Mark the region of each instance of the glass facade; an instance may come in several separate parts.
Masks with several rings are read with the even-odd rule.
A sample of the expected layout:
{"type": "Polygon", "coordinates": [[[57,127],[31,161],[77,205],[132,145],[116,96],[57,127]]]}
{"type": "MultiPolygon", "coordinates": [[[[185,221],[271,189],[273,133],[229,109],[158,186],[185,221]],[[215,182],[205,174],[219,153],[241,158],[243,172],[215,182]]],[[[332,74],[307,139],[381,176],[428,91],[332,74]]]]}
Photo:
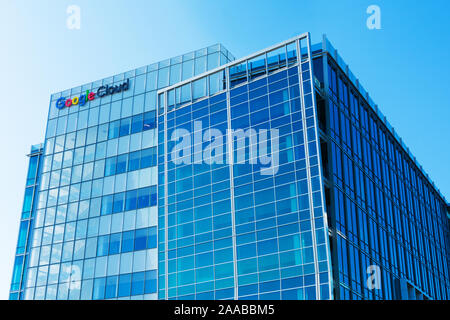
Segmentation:
{"type": "Polygon", "coordinates": [[[410,154],[387,121],[365,92],[329,43],[325,38],[321,52],[317,52],[316,60],[318,85],[317,98],[321,106],[322,158],[326,173],[325,177],[326,193],[329,200],[330,226],[333,233],[332,242],[334,278],[336,282],[336,298],[341,299],[449,299],[450,282],[448,270],[450,236],[448,208],[446,201],[410,154]],[[380,288],[371,291],[366,284],[370,266],[378,267],[380,288]]]}
{"type": "Polygon", "coordinates": [[[26,272],[27,259],[30,252],[30,236],[34,214],[34,204],[38,193],[39,169],[43,151],[43,144],[31,146],[29,157],[28,171],[27,174],[25,192],[21,217],[18,240],[14,262],[13,273],[10,290],[10,300],[18,300],[24,287],[24,276],[26,272]]]}
{"type": "Polygon", "coordinates": [[[10,299],[417,299],[448,299],[450,286],[448,273],[449,231],[447,204],[328,41],[312,46],[307,33],[237,61],[222,45],[216,45],[52,95],[44,145],[32,149],[11,288],[10,299]],[[188,141],[192,142],[182,150],[182,162],[174,156],[180,141],[188,141]],[[276,157],[277,163],[273,168],[262,160],[276,157]],[[379,277],[369,284],[371,272],[379,277]],[[266,143],[267,154],[262,154],[263,139],[266,143]]]}
{"type": "Polygon", "coordinates": [[[156,105],[157,90],[230,62],[234,57],[220,44],[203,49],[55,94],[51,97],[44,147],[36,156],[33,152],[30,158],[30,172],[28,178],[11,290],[11,299],[155,299],[157,290],[157,160],[156,105]],[[128,81],[128,89],[103,95],[106,86],[113,87],[128,81]],[[88,92],[98,93],[94,99],[88,99],[88,92]],[[60,98],[66,101],[65,107],[57,106],[60,98]],[[72,105],[66,103],[69,98],[72,105]]]}
{"type": "MultiPolygon", "coordinates": [[[[160,91],[160,113],[158,123],[160,141],[158,166],[159,176],[159,299],[331,299],[331,278],[327,231],[321,188],[321,171],[318,152],[318,143],[308,36],[303,36],[293,41],[270,49],[256,56],[203,77],[160,91]],[[279,133],[279,165],[277,174],[262,175],[260,164],[237,163],[232,165],[215,163],[211,164],[198,163],[176,165],[170,155],[174,142],[170,138],[175,130],[184,129],[195,134],[199,122],[204,130],[213,128],[223,132],[230,130],[262,130],[277,129],[279,133]],[[192,96],[183,96],[183,90],[191,92],[192,96]],[[299,51],[305,52],[300,58],[299,51]]],[[[246,160],[250,160],[253,140],[243,147],[246,160]]],[[[238,139],[231,141],[237,154],[240,150],[238,139]]],[[[192,148],[192,161],[197,157],[196,144],[192,148]]],[[[200,154],[203,149],[200,141],[200,154]]]]}

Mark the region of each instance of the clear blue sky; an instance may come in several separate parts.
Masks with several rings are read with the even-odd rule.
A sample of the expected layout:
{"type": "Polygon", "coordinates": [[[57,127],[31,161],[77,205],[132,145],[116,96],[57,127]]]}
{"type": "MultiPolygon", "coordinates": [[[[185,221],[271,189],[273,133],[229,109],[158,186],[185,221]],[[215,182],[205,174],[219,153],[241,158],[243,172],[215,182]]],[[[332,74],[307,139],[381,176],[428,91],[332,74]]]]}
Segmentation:
{"type": "Polygon", "coordinates": [[[27,166],[26,154],[31,144],[43,141],[50,93],[56,92],[219,42],[223,44],[238,58],[307,31],[311,32],[313,42],[318,42],[325,33],[377,104],[443,193],[450,200],[450,150],[449,146],[450,90],[450,60],[448,54],[450,47],[449,0],[422,1],[390,0],[350,0],[238,1],[172,0],[156,1],[120,0],[110,1],[50,0],[44,1],[2,0],[0,6],[0,71],[1,144],[3,152],[0,162],[1,177],[0,190],[3,217],[0,226],[0,298],[7,299],[16,242],[27,166]],[[368,30],[366,26],[366,8],[373,3],[381,8],[382,30],[368,30]],[[69,30],[66,26],[66,7],[73,4],[81,7],[81,30],[69,30]]]}

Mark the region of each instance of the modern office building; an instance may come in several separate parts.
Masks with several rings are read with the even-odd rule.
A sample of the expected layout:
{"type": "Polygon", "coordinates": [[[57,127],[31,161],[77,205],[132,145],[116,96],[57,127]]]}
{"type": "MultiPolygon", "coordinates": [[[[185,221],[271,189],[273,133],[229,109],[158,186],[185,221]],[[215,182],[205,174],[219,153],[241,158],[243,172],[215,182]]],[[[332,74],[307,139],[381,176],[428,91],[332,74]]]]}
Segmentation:
{"type": "Polygon", "coordinates": [[[401,299],[448,299],[450,295],[449,260],[449,208],[447,202],[326,38],[311,47],[309,33],[297,37],[237,60],[220,44],[51,95],[45,143],[32,148],[11,287],[10,299],[401,299]]]}

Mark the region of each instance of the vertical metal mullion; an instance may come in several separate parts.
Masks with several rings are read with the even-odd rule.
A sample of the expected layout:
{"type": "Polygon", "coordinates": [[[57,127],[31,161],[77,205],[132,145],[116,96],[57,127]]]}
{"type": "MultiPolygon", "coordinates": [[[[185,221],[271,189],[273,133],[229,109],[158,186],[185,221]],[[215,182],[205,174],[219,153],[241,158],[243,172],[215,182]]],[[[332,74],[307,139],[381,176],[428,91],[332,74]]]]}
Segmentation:
{"type": "MultiPolygon", "coordinates": [[[[311,53],[311,46],[309,34],[308,33],[307,40],[307,44],[310,67],[309,74],[310,72],[310,77],[312,97],[313,105],[313,110],[315,126],[316,145],[317,149],[318,169],[320,184],[321,204],[323,221],[324,225],[324,231],[326,231],[325,241],[326,251],[328,266],[328,278],[331,279],[330,257],[328,236],[328,224],[327,213],[325,210],[325,203],[323,183],[323,179],[321,163],[321,157],[320,140],[318,132],[318,121],[316,109],[317,109],[317,102],[315,98],[314,78],[313,69],[313,63],[311,53]]],[[[318,282],[318,292],[320,295],[320,289],[319,276],[318,273],[316,279],[318,282]]],[[[331,296],[331,285],[329,285],[329,298],[333,297],[331,296]]],[[[313,221],[314,224],[314,218],[313,221]]],[[[313,240],[316,241],[316,239],[313,240]]]]}
{"type": "MultiPolygon", "coordinates": [[[[338,284],[339,280],[338,260],[337,249],[332,252],[331,251],[330,234],[333,247],[337,248],[336,217],[335,213],[336,209],[334,206],[334,201],[331,201],[330,208],[332,217],[331,222],[331,231],[329,228],[330,226],[327,226],[327,236],[326,234],[327,245],[330,250],[329,265],[330,298],[334,298],[333,293],[334,291],[336,298],[339,298],[340,294],[339,290],[333,291],[335,284],[338,284]]],[[[322,52],[324,53],[322,57],[322,62],[324,85],[323,91],[324,95],[326,111],[325,110],[327,126],[326,133],[328,140],[327,144],[328,158],[332,157],[332,151],[331,144],[334,142],[329,138],[331,137],[330,130],[331,126],[330,124],[331,120],[330,105],[329,81],[328,66],[327,40],[325,35],[323,35],[322,42],[322,52]]],[[[330,185],[330,195],[333,200],[336,196],[334,192],[334,183],[331,178],[329,181],[330,185]]],[[[333,161],[328,161],[329,176],[333,176],[333,161]]],[[[322,178],[322,188],[323,186],[323,176],[322,178]]],[[[326,215],[330,214],[328,211],[326,215]]]]}
{"type": "Polygon", "coordinates": [[[233,168],[234,158],[231,121],[230,90],[231,92],[230,84],[229,69],[228,66],[225,70],[228,84],[226,92],[227,98],[227,136],[229,164],[230,178],[230,185],[231,207],[232,231],[233,260],[234,284],[234,300],[238,300],[238,284],[237,261],[236,231],[235,214],[235,206],[234,183],[234,177],[233,168]]]}
{"type": "MultiPolygon", "coordinates": [[[[167,153],[168,155],[167,146],[167,113],[165,111],[163,115],[164,119],[164,190],[165,194],[164,195],[164,219],[165,227],[164,225],[165,235],[164,233],[165,241],[164,245],[165,247],[165,266],[164,264],[165,270],[165,299],[168,300],[168,241],[168,164],[167,153]]],[[[166,111],[167,99],[167,90],[164,94],[164,110],[166,111]]]]}
{"type": "MultiPolygon", "coordinates": [[[[321,202],[322,212],[322,217],[324,221],[324,225],[326,226],[326,216],[323,207],[324,203],[322,185],[322,181],[320,157],[320,152],[319,137],[317,128],[318,124],[317,118],[316,109],[317,104],[315,99],[314,78],[312,70],[313,66],[311,53],[310,46],[310,39],[309,34],[306,38],[308,60],[309,66],[310,83],[312,99],[312,106],[314,122],[314,127],[317,153],[316,155],[318,162],[318,167],[320,183],[321,202]]],[[[308,182],[310,186],[310,200],[311,208],[313,216],[311,220],[312,227],[313,241],[315,262],[316,272],[315,276],[316,278],[316,298],[320,300],[320,279],[319,275],[318,254],[318,250],[316,238],[315,216],[314,209],[314,205],[312,197],[312,192],[311,175],[308,182]]],[[[310,170],[309,155],[308,153],[308,174],[310,175],[310,170]]],[[[303,87],[303,81],[302,83],[302,89],[303,87]]]]}
{"type": "Polygon", "coordinates": [[[264,53],[265,63],[265,70],[266,76],[267,78],[269,74],[268,63],[268,57],[267,52],[264,53]]]}
{"type": "MultiPolygon", "coordinates": [[[[308,195],[310,208],[309,208],[311,215],[310,221],[312,230],[312,237],[313,251],[315,270],[315,277],[316,299],[320,299],[319,277],[318,270],[318,263],[317,248],[315,228],[312,192],[310,165],[309,153],[306,116],[306,112],[303,86],[302,65],[302,58],[301,47],[300,42],[305,39],[308,43],[307,50],[308,59],[307,60],[310,65],[310,71],[311,69],[311,58],[309,48],[309,35],[307,35],[306,38],[300,38],[296,41],[297,45],[297,49],[299,53],[299,62],[298,66],[299,80],[300,81],[299,85],[301,94],[302,106],[302,112],[303,132],[305,143],[305,156],[308,190],[308,195]]],[[[313,80],[310,78],[311,84],[313,80]]],[[[314,99],[313,101],[313,109],[314,107],[314,99]]],[[[317,133],[316,138],[317,140],[317,133]]]]}

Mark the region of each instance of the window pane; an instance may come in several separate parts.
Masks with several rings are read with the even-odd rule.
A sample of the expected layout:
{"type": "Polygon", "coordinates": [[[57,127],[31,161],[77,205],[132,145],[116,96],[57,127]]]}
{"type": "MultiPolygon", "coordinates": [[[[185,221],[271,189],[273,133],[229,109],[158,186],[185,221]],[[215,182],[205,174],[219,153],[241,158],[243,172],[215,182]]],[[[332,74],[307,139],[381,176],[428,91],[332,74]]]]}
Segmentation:
{"type": "Polygon", "coordinates": [[[131,274],[126,274],[124,275],[120,275],[119,280],[119,286],[118,293],[118,297],[123,297],[128,296],[130,295],[131,285],[131,274]]]}
{"type": "Polygon", "coordinates": [[[267,61],[268,65],[269,73],[273,72],[281,68],[286,66],[286,49],[283,45],[283,47],[279,48],[267,53],[267,61]]]}
{"type": "Polygon", "coordinates": [[[93,299],[96,300],[100,299],[104,299],[105,292],[106,278],[98,278],[94,280],[94,286],[93,299]]]}
{"type": "Polygon", "coordinates": [[[154,111],[149,111],[151,112],[146,112],[144,115],[143,126],[143,130],[147,130],[156,128],[156,112],[154,111]]]}
{"type": "Polygon", "coordinates": [[[119,137],[120,127],[120,120],[116,120],[118,121],[111,122],[109,126],[109,132],[108,139],[113,139],[119,137]]]}
{"type": "Polygon", "coordinates": [[[218,92],[224,90],[225,78],[224,71],[220,71],[209,76],[209,95],[213,95],[218,92]]]}
{"type": "Polygon", "coordinates": [[[249,72],[249,76],[250,80],[266,74],[266,59],[265,54],[259,56],[254,58],[248,62],[249,72]]]}
{"type": "Polygon", "coordinates": [[[147,237],[148,229],[138,229],[140,230],[136,230],[135,238],[134,251],[146,249],[147,247],[147,237]]]}
{"type": "Polygon", "coordinates": [[[141,160],[140,165],[141,169],[153,166],[157,165],[156,164],[156,148],[148,148],[150,149],[146,149],[142,150],[141,155],[141,160]]]}
{"type": "Polygon", "coordinates": [[[194,61],[192,60],[187,61],[183,62],[182,71],[182,80],[185,80],[191,78],[193,75],[194,61]]]}
{"type": "Polygon", "coordinates": [[[144,272],[140,272],[138,273],[134,273],[132,276],[132,288],[131,295],[139,295],[144,293],[144,284],[145,274],[144,272]]]}
{"type": "Polygon", "coordinates": [[[172,85],[176,83],[181,81],[181,64],[175,64],[177,65],[172,65],[170,68],[170,85],[172,85]]]}
{"type": "Polygon", "coordinates": [[[206,96],[206,81],[207,77],[200,79],[193,82],[192,84],[193,96],[193,100],[195,100],[203,97],[206,96]]]}
{"type": "Polygon", "coordinates": [[[111,234],[110,238],[109,247],[109,255],[112,255],[117,254],[120,252],[121,242],[121,233],[114,233],[116,234],[111,234]]]}
{"type": "Polygon", "coordinates": [[[169,84],[169,68],[167,67],[165,68],[159,69],[158,74],[158,89],[160,89],[168,86],[169,84]]]}
{"type": "Polygon", "coordinates": [[[125,118],[120,121],[120,125],[119,136],[124,136],[129,134],[130,132],[130,130],[131,118],[125,118]]]}
{"type": "Polygon", "coordinates": [[[110,176],[115,174],[116,172],[116,164],[117,158],[115,157],[110,157],[112,158],[107,158],[105,162],[105,176],[110,176]]]}
{"type": "Polygon", "coordinates": [[[181,99],[180,104],[182,104],[186,103],[191,102],[191,83],[184,85],[181,88],[181,99]]]}
{"type": "Polygon", "coordinates": [[[137,208],[137,190],[126,191],[126,211],[133,210],[137,208]]]}
{"type": "Polygon", "coordinates": [[[143,188],[138,190],[138,208],[144,208],[149,206],[150,202],[150,188],[143,188]]]}
{"type": "Polygon", "coordinates": [[[131,126],[131,134],[136,133],[142,131],[143,125],[143,114],[138,114],[140,115],[133,116],[131,126]]]}
{"type": "Polygon", "coordinates": [[[123,232],[122,245],[122,253],[127,252],[133,251],[134,245],[134,231],[123,232]]]}
{"type": "Polygon", "coordinates": [[[127,171],[128,155],[129,154],[124,154],[117,157],[116,171],[116,175],[117,174],[123,173],[127,171]]]}
{"type": "Polygon", "coordinates": [[[114,298],[117,296],[117,286],[118,278],[117,276],[107,277],[106,284],[105,299],[114,298]]]}
{"type": "Polygon", "coordinates": [[[247,66],[246,62],[230,67],[229,71],[230,83],[231,89],[239,84],[247,81],[247,66]]]}
{"type": "Polygon", "coordinates": [[[137,151],[129,154],[129,161],[128,170],[131,171],[138,170],[140,167],[140,157],[141,151],[137,151]]]}
{"type": "Polygon", "coordinates": [[[156,270],[150,270],[152,271],[147,271],[145,274],[145,293],[147,294],[151,293],[155,293],[157,289],[157,281],[156,277],[157,275],[156,270]]]}

